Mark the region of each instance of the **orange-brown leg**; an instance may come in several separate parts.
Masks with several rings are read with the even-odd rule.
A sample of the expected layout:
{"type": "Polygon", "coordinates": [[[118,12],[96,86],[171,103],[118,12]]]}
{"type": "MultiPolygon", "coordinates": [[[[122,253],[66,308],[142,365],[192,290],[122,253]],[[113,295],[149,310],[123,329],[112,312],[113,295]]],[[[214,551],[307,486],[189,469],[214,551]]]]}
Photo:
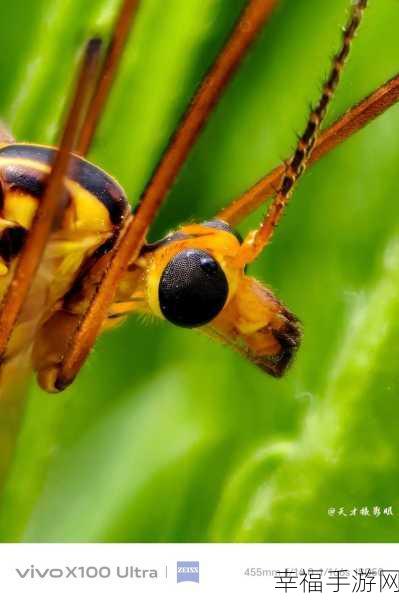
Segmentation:
{"type": "MultiPolygon", "coordinates": [[[[139,4],[139,0],[122,0],[108,47],[100,69],[92,69],[90,80],[91,86],[87,85],[87,91],[84,104],[82,102],[82,114],[75,121],[77,133],[74,138],[76,149],[79,154],[84,155],[88,152],[93,139],[100,116],[106,104],[119,63],[131,29],[133,24],[134,16],[139,4]],[[80,133],[78,126],[81,122],[80,133]]],[[[73,334],[80,319],[81,306],[60,307],[53,314],[40,328],[36,333],[32,354],[32,362],[34,370],[38,373],[38,379],[41,386],[48,391],[54,391],[54,383],[57,369],[68,346],[68,341],[73,334]]],[[[96,287],[98,276],[104,261],[100,260],[94,266],[85,280],[85,287],[96,287]]],[[[115,306],[116,315],[112,314],[111,325],[121,319],[123,313],[133,310],[132,303],[115,306]]],[[[82,86],[81,80],[85,68],[85,64],[77,88],[77,92],[82,86]]],[[[70,130],[67,124],[66,131],[70,130]]]]}
{"type": "Polygon", "coordinates": [[[38,207],[31,227],[18,260],[13,277],[5,293],[0,308],[0,361],[5,357],[8,342],[39,265],[56,219],[62,206],[63,188],[64,177],[68,167],[70,155],[75,145],[76,134],[80,126],[93,84],[99,62],[101,43],[99,39],[93,39],[87,44],[73,99],[69,111],[59,149],[56,155],[54,164],[48,179],[44,195],[38,207]]]}
{"type": "Polygon", "coordinates": [[[229,39],[202,83],[155,171],[141,198],[134,215],[117,247],[111,252],[99,286],[95,290],[88,309],[82,317],[70,337],[68,347],[60,365],[58,377],[55,386],[61,390],[72,382],[92,347],[106,317],[108,309],[112,302],[120,280],[129,263],[133,262],[137,258],[149,227],[207,119],[211,111],[251,43],[275,6],[278,0],[249,0],[229,39]]]}
{"type": "MultiPolygon", "coordinates": [[[[59,370],[71,339],[81,318],[81,314],[75,314],[66,308],[60,308],[41,326],[35,337],[31,359],[33,368],[36,373],[39,385],[48,392],[56,392],[60,390],[57,381],[59,370]]],[[[102,331],[116,327],[130,314],[142,308],[142,303],[138,301],[115,302],[110,308],[106,319],[103,323],[102,331]]]]}
{"type": "Polygon", "coordinates": [[[76,145],[76,152],[84,157],[89,150],[94,137],[99,120],[103,112],[111,90],[130,32],[132,28],[135,15],[139,5],[139,0],[123,0],[114,28],[91,100],[76,145]]]}

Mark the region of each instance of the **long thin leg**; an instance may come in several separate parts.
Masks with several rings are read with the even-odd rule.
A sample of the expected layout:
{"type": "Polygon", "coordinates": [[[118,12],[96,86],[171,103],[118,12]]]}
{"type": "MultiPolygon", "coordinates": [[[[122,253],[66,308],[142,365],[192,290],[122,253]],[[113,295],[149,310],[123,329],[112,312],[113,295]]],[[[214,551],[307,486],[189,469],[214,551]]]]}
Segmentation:
{"type": "Polygon", "coordinates": [[[136,259],[143,243],[148,229],[207,119],[211,111],[253,40],[266,20],[271,14],[278,0],[249,0],[247,5],[225,46],[197,92],[176,132],[170,142],[141,198],[134,215],[120,243],[110,255],[108,267],[86,313],[83,317],[71,339],[70,344],[59,373],[57,387],[62,390],[73,380],[94,343],[114,296],[118,283],[129,263],[136,259]]]}
{"type": "Polygon", "coordinates": [[[367,5],[367,0],[357,0],[351,10],[349,21],[343,32],[343,39],[341,48],[334,58],[329,77],[324,85],[321,97],[315,109],[311,111],[306,129],[299,140],[297,147],[289,163],[275,198],[258,230],[250,232],[242,245],[238,262],[243,265],[250,263],[259,255],[270,240],[277,225],[292,195],[295,184],[304,172],[315,145],[323,121],[326,115],[329,106],[340,80],[343,68],[350,52],[352,42],[360,25],[363,13],[367,5]]]}
{"type": "Polygon", "coordinates": [[[139,4],[139,0],[123,0],[115,25],[98,78],[96,86],[94,90],[76,146],[76,152],[82,156],[86,155],[90,147],[100,118],[102,114],[109,96],[120,62],[125,47],[131,30],[136,12],[139,4]]]}
{"type": "Polygon", "coordinates": [[[101,39],[91,39],[86,47],[73,99],[69,111],[59,147],[47,183],[45,192],[36,212],[32,225],[17,263],[13,277],[0,306],[0,362],[4,357],[7,344],[40,262],[52,230],[53,224],[60,210],[60,200],[63,194],[63,181],[68,167],[70,155],[75,145],[76,134],[81,123],[97,70],[101,47],[101,39]]]}
{"type": "MultiPolygon", "coordinates": [[[[313,164],[336,147],[382,114],[399,100],[399,74],[381,86],[366,98],[348,111],[327,129],[322,132],[309,159],[308,166],[313,164]]],[[[287,162],[284,162],[271,171],[239,197],[234,200],[217,214],[217,218],[225,221],[233,226],[238,224],[259,207],[269,198],[273,195],[280,184],[285,172],[287,162]]]]}

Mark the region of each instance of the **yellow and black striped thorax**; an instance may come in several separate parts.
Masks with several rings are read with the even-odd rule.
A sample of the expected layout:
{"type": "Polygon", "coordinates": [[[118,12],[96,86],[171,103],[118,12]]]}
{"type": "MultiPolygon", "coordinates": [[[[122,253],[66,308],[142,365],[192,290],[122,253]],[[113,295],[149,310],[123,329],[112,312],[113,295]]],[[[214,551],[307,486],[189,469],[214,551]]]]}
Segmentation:
{"type": "MultiPolygon", "coordinates": [[[[43,195],[47,178],[54,160],[55,148],[30,144],[11,144],[0,147],[0,221],[2,225],[0,235],[0,256],[7,262],[20,252],[26,232],[30,226],[36,209],[43,195]]],[[[67,238],[71,236],[114,233],[119,230],[130,210],[124,191],[109,175],[91,163],[73,154],[65,183],[65,193],[61,203],[63,207],[62,216],[57,231],[64,233],[67,238]]]]}

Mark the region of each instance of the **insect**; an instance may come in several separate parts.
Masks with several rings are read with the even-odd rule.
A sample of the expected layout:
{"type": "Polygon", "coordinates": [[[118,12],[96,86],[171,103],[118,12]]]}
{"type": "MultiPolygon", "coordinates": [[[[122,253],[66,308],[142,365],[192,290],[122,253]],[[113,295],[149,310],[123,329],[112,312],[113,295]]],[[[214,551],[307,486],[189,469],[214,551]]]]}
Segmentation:
{"type": "Polygon", "coordinates": [[[227,43],[202,83],[133,212],[121,187],[108,175],[86,160],[99,118],[106,102],[139,2],[135,0],[123,0],[109,47],[102,58],[102,40],[93,37],[87,44],[71,105],[58,149],[14,142],[4,127],[0,135],[0,178],[2,202],[0,250],[0,356],[4,372],[22,352],[28,352],[40,386],[49,392],[62,391],[74,380],[100,332],[117,324],[129,314],[140,313],[155,315],[181,327],[200,328],[208,335],[231,346],[267,373],[279,377],[285,373],[301,341],[300,323],[267,287],[248,275],[246,269],[267,246],[299,179],[309,165],[397,101],[399,94],[399,78],[395,78],[351,110],[325,132],[321,128],[368,1],[357,0],[352,6],[339,51],[334,58],[318,104],[311,111],[307,125],[291,158],[213,218],[203,223],[184,225],[155,244],[145,243],[148,229],[215,103],[256,35],[275,7],[276,0],[249,0],[227,43]],[[233,226],[273,194],[273,200],[261,225],[242,240],[234,233],[233,226]]]}

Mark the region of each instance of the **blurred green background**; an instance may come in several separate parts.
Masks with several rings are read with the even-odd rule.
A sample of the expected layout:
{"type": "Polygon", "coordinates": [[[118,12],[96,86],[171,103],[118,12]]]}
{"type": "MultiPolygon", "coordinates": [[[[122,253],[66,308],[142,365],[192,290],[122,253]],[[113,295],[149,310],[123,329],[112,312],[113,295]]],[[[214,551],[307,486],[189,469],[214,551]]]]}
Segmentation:
{"type": "MultiPolygon", "coordinates": [[[[304,340],[293,368],[283,380],[275,382],[226,349],[202,337],[199,333],[131,318],[122,328],[102,336],[76,383],[62,395],[50,396],[31,386],[25,419],[0,505],[0,534],[2,541],[324,541],[399,541],[398,427],[399,283],[399,107],[395,107],[306,173],[273,243],[250,271],[268,283],[304,324],[304,340]],[[391,506],[394,516],[339,516],[337,511],[391,506]]],[[[281,0],[277,11],[257,41],[211,119],[151,232],[152,240],[186,220],[208,218],[289,154],[306,120],[309,103],[316,100],[344,21],[349,0],[281,0]]],[[[142,0],[139,16],[91,158],[117,178],[135,203],[182,111],[243,6],[243,0],[142,0]]],[[[81,45],[90,33],[109,33],[118,0],[16,0],[2,4],[3,29],[0,38],[0,113],[21,141],[53,143],[81,45]]],[[[329,122],[399,70],[399,6],[397,0],[373,0],[329,116],[329,122]]],[[[242,232],[258,221],[260,212],[242,225],[242,232]]]]}

